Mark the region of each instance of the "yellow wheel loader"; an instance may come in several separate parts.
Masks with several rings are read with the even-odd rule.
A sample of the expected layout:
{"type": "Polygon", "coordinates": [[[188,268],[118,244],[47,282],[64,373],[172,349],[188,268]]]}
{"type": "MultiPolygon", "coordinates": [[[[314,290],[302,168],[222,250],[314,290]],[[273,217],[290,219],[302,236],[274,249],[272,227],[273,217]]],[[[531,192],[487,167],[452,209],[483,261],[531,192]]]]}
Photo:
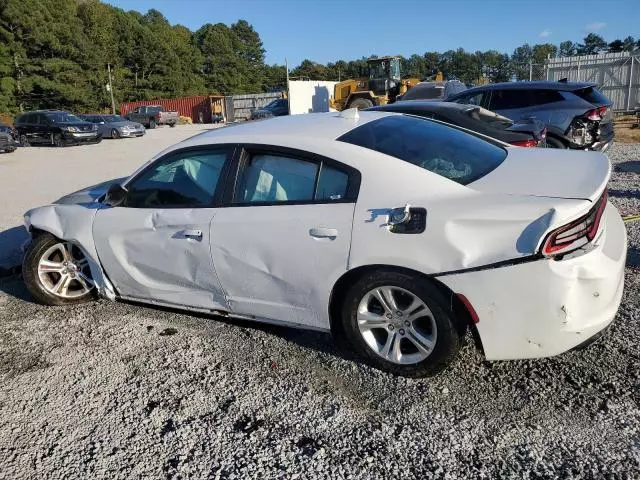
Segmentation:
{"type": "Polygon", "coordinates": [[[330,107],[339,111],[349,108],[363,109],[376,105],[383,105],[395,101],[396,97],[405,93],[410,88],[419,82],[419,79],[402,79],[400,69],[400,57],[393,56],[378,58],[372,58],[367,61],[368,77],[363,77],[341,81],[335,85],[333,95],[330,101],[330,107]]]}

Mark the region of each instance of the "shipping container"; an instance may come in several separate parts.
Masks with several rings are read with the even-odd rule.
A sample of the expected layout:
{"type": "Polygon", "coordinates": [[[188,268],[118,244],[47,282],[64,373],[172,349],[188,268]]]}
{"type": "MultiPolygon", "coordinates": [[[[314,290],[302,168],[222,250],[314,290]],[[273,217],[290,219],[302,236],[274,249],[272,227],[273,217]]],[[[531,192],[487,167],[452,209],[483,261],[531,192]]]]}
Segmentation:
{"type": "Polygon", "coordinates": [[[135,109],[140,106],[159,105],[163,107],[166,111],[177,111],[181,117],[189,117],[195,123],[211,123],[216,119],[211,117],[213,116],[224,114],[223,101],[223,97],[215,96],[194,96],[175,99],[161,99],[145,101],[128,102],[120,104],[120,114],[124,116],[135,109]]]}

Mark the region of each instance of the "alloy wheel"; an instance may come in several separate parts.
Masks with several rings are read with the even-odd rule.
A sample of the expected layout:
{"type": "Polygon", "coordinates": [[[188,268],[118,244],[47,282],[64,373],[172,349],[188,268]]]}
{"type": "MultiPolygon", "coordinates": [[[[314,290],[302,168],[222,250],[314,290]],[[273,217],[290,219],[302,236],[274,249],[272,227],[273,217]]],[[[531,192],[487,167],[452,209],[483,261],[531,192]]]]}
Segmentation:
{"type": "Polygon", "coordinates": [[[370,349],[385,360],[397,364],[406,365],[419,363],[427,358],[434,350],[437,338],[437,327],[433,314],[424,301],[414,294],[407,290],[396,286],[381,286],[371,290],[364,295],[358,305],[357,318],[358,327],[363,339],[370,349]]]}
{"type": "Polygon", "coordinates": [[[94,288],[94,283],[91,277],[88,261],[81,250],[76,246],[67,242],[60,242],[47,249],[38,262],[38,276],[43,287],[50,293],[56,296],[67,299],[76,298],[86,294],[94,288]]]}

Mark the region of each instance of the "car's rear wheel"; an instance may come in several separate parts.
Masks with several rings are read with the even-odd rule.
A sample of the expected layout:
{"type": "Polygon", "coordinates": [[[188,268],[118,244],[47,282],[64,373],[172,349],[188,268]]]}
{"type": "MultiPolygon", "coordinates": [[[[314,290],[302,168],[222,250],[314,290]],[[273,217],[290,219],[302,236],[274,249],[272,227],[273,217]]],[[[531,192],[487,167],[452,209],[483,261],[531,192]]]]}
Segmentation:
{"type": "Polygon", "coordinates": [[[435,287],[420,279],[408,274],[390,271],[378,271],[361,277],[347,292],[343,306],[342,318],[345,335],[359,355],[380,369],[403,376],[418,377],[431,375],[443,370],[455,357],[461,345],[460,331],[456,327],[454,314],[446,301],[435,287]]]}
{"type": "Polygon", "coordinates": [[[116,139],[120,138],[120,134],[119,130],[114,128],[111,132],[111,138],[116,139]]]}
{"type": "Polygon", "coordinates": [[[22,147],[29,147],[30,145],[30,143],[27,136],[24,134],[23,134],[19,136],[19,141],[22,147]]]}
{"type": "Polygon", "coordinates": [[[356,108],[359,110],[369,108],[373,106],[373,102],[369,99],[361,97],[355,99],[350,102],[349,107],[350,108],[356,108]]]}
{"type": "Polygon", "coordinates": [[[149,129],[155,129],[157,125],[155,120],[151,119],[149,123],[149,129]]]}
{"type": "Polygon", "coordinates": [[[48,305],[62,305],[82,303],[94,298],[95,288],[91,275],[88,261],[80,248],[70,242],[62,241],[50,234],[44,233],[35,238],[27,250],[23,263],[23,276],[25,284],[28,290],[38,302],[48,305]]]}
{"type": "Polygon", "coordinates": [[[561,140],[554,137],[548,136],[547,136],[546,140],[546,144],[547,148],[566,149],[567,149],[567,145],[561,140]]]}

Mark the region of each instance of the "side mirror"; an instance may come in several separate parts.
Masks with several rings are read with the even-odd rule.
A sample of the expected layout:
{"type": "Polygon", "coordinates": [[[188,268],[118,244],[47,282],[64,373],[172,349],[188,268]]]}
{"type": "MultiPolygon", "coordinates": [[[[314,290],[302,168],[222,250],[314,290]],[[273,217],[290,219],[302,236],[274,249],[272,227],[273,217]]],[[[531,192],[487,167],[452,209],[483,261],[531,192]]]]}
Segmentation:
{"type": "Polygon", "coordinates": [[[121,205],[124,201],[128,192],[127,190],[118,183],[115,183],[110,185],[105,198],[104,203],[114,207],[121,205]]]}

